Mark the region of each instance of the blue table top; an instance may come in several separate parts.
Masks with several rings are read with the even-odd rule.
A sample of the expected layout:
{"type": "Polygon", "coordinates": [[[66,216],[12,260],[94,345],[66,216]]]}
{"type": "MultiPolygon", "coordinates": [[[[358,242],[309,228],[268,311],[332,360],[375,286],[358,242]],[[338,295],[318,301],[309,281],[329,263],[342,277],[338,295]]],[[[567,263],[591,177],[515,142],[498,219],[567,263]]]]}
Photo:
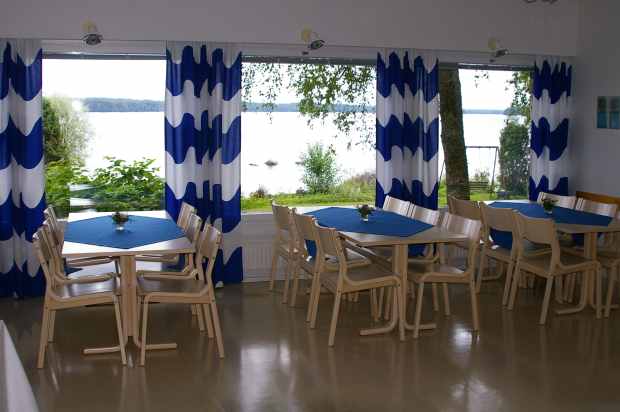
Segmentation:
{"type": "Polygon", "coordinates": [[[124,231],[117,231],[115,225],[110,216],[103,216],[69,222],[65,234],[65,241],[79,243],[123,249],[128,249],[169,240],[181,238],[185,235],[173,220],[143,216],[130,215],[124,231]]]}

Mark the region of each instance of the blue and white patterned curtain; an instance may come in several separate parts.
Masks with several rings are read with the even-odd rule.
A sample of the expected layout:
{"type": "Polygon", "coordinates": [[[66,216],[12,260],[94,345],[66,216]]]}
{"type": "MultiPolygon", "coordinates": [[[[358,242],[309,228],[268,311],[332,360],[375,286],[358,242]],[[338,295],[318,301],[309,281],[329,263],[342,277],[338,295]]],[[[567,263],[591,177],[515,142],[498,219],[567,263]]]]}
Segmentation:
{"type": "Polygon", "coordinates": [[[182,200],[196,207],[200,216],[221,230],[224,234],[222,249],[219,254],[214,273],[214,281],[241,282],[243,275],[240,223],[241,217],[240,164],[241,128],[241,53],[234,47],[195,42],[167,42],[167,61],[165,112],[166,191],[165,198],[167,213],[176,220],[182,200]]]}
{"type": "Polygon", "coordinates": [[[531,200],[536,200],[540,191],[563,195],[568,195],[568,176],[567,171],[569,159],[567,147],[568,143],[569,121],[571,110],[571,88],[572,66],[556,57],[536,58],[533,76],[531,119],[531,156],[530,163],[529,196],[531,200]]]}
{"type": "Polygon", "coordinates": [[[45,282],[32,247],[32,236],[43,222],[43,211],[45,207],[42,120],[42,51],[40,42],[31,40],[0,40],[0,296],[9,296],[22,297],[43,295],[45,288],[45,282]]]}
{"type": "Polygon", "coordinates": [[[412,50],[386,50],[378,54],[377,66],[376,141],[377,160],[376,169],[377,182],[376,187],[376,206],[382,206],[386,195],[388,195],[432,209],[437,209],[438,203],[439,94],[439,76],[438,59],[434,53],[422,53],[412,50]]]}

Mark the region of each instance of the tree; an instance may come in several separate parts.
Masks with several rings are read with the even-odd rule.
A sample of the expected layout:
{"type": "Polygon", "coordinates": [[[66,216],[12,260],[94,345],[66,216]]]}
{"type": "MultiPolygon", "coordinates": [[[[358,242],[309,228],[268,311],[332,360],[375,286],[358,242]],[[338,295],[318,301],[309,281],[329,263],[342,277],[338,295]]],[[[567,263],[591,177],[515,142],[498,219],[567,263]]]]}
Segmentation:
{"type": "Polygon", "coordinates": [[[301,155],[299,163],[304,169],[302,180],[310,193],[328,193],[333,190],[338,182],[338,167],[336,161],[336,155],[335,151],[332,147],[324,148],[321,143],[317,143],[308,145],[307,152],[301,155]]]}
{"type": "Polygon", "coordinates": [[[500,169],[500,179],[503,189],[511,194],[520,196],[527,195],[529,174],[529,133],[531,97],[531,77],[529,72],[525,71],[513,72],[512,78],[508,82],[506,89],[513,88],[514,92],[509,115],[500,134],[500,151],[499,155],[500,169]]]}
{"type": "Polygon", "coordinates": [[[463,115],[460,78],[458,68],[446,68],[439,71],[441,130],[441,138],[446,168],[446,176],[447,194],[462,199],[469,199],[470,193],[469,188],[468,167],[463,127],[463,115]]]}
{"type": "Polygon", "coordinates": [[[87,152],[87,145],[92,133],[89,122],[83,111],[75,109],[71,99],[57,96],[43,98],[43,121],[44,153],[46,163],[61,161],[67,162],[71,164],[83,165],[84,159],[87,152]]]}

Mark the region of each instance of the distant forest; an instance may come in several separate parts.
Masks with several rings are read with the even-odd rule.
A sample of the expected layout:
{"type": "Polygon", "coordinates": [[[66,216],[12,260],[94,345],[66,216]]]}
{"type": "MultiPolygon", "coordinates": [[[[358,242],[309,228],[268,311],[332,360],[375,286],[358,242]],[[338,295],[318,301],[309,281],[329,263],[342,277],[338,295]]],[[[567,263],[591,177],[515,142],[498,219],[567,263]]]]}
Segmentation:
{"type": "MultiPolygon", "coordinates": [[[[164,112],[164,101],[112,98],[102,98],[94,97],[81,99],[81,101],[86,111],[93,112],[164,112]]],[[[243,107],[243,111],[250,112],[299,112],[298,103],[288,103],[276,104],[275,107],[270,107],[260,103],[250,102],[244,102],[243,107]]],[[[509,109],[504,110],[488,109],[463,109],[464,114],[511,114],[509,109]]],[[[333,112],[345,112],[360,109],[353,105],[341,104],[337,104],[334,108],[333,112]]],[[[367,112],[374,113],[374,107],[367,107],[367,112]]]]}

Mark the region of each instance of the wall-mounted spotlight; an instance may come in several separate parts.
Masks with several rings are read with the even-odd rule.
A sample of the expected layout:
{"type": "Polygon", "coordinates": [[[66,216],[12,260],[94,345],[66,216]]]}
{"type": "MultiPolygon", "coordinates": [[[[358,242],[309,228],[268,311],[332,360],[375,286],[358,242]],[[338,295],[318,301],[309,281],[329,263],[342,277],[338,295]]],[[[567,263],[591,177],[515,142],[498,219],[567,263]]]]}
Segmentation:
{"type": "Polygon", "coordinates": [[[82,30],[83,34],[82,39],[87,45],[92,46],[98,45],[102,42],[103,38],[96,25],[92,20],[86,20],[82,25],[82,30]]]}

